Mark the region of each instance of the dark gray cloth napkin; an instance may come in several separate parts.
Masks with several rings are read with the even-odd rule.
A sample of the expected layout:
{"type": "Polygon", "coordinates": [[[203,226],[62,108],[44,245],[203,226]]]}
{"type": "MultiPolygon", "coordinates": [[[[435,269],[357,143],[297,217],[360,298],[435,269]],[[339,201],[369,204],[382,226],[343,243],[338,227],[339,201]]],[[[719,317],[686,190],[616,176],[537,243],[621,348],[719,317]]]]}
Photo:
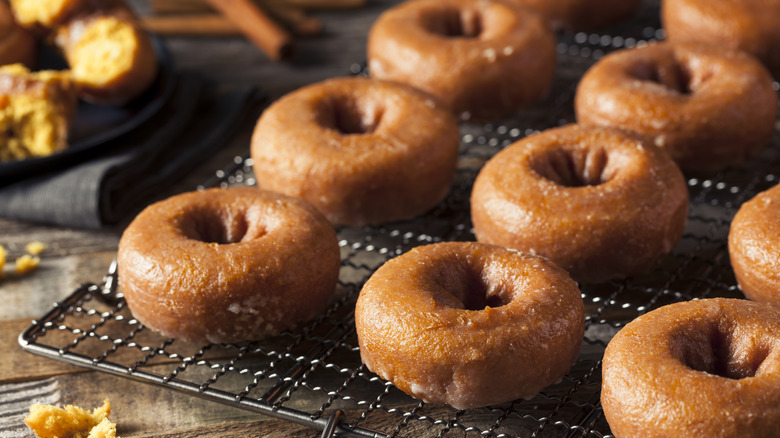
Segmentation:
{"type": "Polygon", "coordinates": [[[59,171],[0,187],[0,216],[26,221],[78,228],[98,228],[118,223],[145,203],[152,195],[156,194],[225,145],[236,129],[244,122],[259,115],[260,94],[253,87],[217,95],[198,77],[191,75],[180,75],[174,94],[153,120],[106,146],[107,153],[59,171]]]}

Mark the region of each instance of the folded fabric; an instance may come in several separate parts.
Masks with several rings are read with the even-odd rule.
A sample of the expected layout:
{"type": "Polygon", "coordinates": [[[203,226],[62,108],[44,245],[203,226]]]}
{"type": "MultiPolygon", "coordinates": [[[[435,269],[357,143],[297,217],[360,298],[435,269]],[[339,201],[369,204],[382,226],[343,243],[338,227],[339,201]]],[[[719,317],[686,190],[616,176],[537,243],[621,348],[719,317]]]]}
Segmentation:
{"type": "Polygon", "coordinates": [[[78,228],[98,228],[118,223],[189,170],[201,163],[225,144],[239,126],[250,115],[256,117],[261,97],[254,88],[246,88],[216,96],[207,90],[202,80],[193,75],[181,75],[171,99],[155,118],[107,147],[110,152],[56,172],[25,180],[0,188],[0,216],[27,221],[78,228]]]}

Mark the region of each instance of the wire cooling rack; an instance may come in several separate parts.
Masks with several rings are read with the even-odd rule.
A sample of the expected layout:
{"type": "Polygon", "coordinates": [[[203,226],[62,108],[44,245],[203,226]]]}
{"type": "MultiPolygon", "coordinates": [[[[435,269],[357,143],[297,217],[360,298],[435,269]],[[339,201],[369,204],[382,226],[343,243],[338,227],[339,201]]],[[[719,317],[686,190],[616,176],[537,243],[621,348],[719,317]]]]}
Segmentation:
{"type": "MultiPolygon", "coordinates": [[[[530,399],[497,406],[462,411],[435,404],[427,404],[408,396],[367,370],[360,362],[353,317],[354,302],[363,283],[380,264],[418,245],[442,241],[473,240],[469,211],[470,187],[481,165],[499,150],[517,140],[541,130],[574,121],[573,98],[577,82],[586,69],[607,52],[664,37],[659,29],[657,4],[649,4],[632,21],[613,29],[613,34],[579,33],[559,36],[559,63],[553,92],[542,105],[499,123],[484,125],[464,124],[461,128],[461,157],[454,185],[448,198],[421,218],[382,226],[338,229],[342,262],[337,298],[327,312],[299,331],[287,332],[262,342],[234,345],[193,345],[162,337],[146,329],[132,317],[117,286],[115,264],[100,283],[82,285],[18,337],[20,343],[27,351],[65,362],[170,388],[222,403],[303,424],[323,431],[323,436],[339,435],[361,437],[409,436],[562,437],[611,437],[600,406],[601,362],[605,346],[617,330],[637,316],[665,304],[705,297],[741,297],[729,263],[726,242],[731,217],[745,200],[777,183],[780,158],[780,120],[771,146],[758,157],[738,167],[711,174],[687,175],[691,203],[687,226],[679,244],[653,271],[618,282],[581,286],[586,312],[586,329],[581,355],[566,377],[530,399]]],[[[233,163],[218,172],[203,187],[255,184],[251,160],[238,156],[233,163]]]]}

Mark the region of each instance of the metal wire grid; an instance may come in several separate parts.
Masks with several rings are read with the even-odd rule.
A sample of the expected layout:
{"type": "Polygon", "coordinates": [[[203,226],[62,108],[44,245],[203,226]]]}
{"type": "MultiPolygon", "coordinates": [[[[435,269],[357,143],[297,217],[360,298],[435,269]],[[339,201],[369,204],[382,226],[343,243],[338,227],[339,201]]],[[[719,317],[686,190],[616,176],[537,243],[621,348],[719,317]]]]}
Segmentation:
{"type": "MultiPolygon", "coordinates": [[[[234,345],[194,345],[160,337],[134,320],[116,286],[116,266],[112,266],[102,284],[84,284],[19,336],[19,343],[30,352],[77,365],[150,383],[323,430],[323,436],[338,434],[361,437],[410,436],[573,437],[611,437],[599,404],[602,356],[606,344],[620,327],[643,313],[669,303],[713,296],[741,297],[729,264],[726,243],[730,220],[743,201],[777,183],[778,176],[772,172],[780,161],[780,120],[772,146],[759,157],[742,166],[709,175],[688,176],[691,205],[686,231],[677,247],[651,272],[623,281],[581,286],[586,309],[586,330],[581,355],[567,376],[529,400],[519,400],[505,405],[462,411],[413,399],[365,369],[360,362],[353,317],[354,302],[361,287],[374,270],[389,259],[421,244],[453,240],[473,240],[468,201],[471,184],[483,162],[511,142],[544,129],[573,121],[572,101],[577,81],[586,68],[605,53],[661,36],[653,10],[646,8],[637,20],[618,37],[583,33],[563,36],[559,48],[560,62],[553,94],[544,104],[517,117],[493,125],[463,125],[460,164],[450,197],[422,218],[376,227],[339,229],[342,263],[337,298],[327,312],[299,331],[287,332],[262,342],[234,345]]],[[[202,186],[255,185],[250,159],[237,156],[233,162],[202,186]]]]}

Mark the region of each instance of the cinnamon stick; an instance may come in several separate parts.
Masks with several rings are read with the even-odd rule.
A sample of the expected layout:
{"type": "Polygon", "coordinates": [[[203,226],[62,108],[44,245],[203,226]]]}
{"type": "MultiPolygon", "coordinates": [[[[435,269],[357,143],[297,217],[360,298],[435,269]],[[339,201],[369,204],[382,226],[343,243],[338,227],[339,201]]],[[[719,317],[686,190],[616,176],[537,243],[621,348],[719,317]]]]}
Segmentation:
{"type": "Polygon", "coordinates": [[[230,21],[220,15],[212,13],[206,14],[166,15],[144,17],[141,22],[145,28],[154,33],[161,35],[194,36],[233,36],[241,34],[237,27],[230,21]]]}
{"type": "Polygon", "coordinates": [[[292,38],[288,32],[275,22],[261,9],[249,0],[208,0],[209,4],[234,24],[242,33],[271,59],[275,61],[291,58],[295,49],[292,38]]]}
{"type": "Polygon", "coordinates": [[[206,0],[151,0],[150,3],[151,9],[156,15],[177,14],[202,14],[214,12],[214,8],[212,8],[206,0]]]}
{"type": "MultiPolygon", "coordinates": [[[[253,3],[263,6],[272,5],[278,7],[291,6],[305,9],[326,10],[330,10],[353,9],[365,6],[367,0],[253,0],[253,3]]],[[[213,10],[207,0],[151,0],[151,7],[154,12],[158,14],[186,13],[190,14],[205,13],[213,10]]]]}
{"type": "Polygon", "coordinates": [[[277,4],[282,4],[290,6],[295,6],[306,9],[325,10],[353,9],[365,6],[367,0],[258,0],[262,4],[268,4],[272,3],[277,4]]]}
{"type": "MultiPolygon", "coordinates": [[[[192,36],[234,36],[243,34],[235,24],[221,15],[213,13],[196,13],[198,14],[165,15],[144,17],[142,23],[147,30],[159,35],[192,36]]],[[[321,33],[324,24],[318,19],[306,16],[303,10],[295,8],[284,7],[275,9],[269,8],[268,13],[292,33],[297,36],[308,37],[321,33]]]]}
{"type": "Polygon", "coordinates": [[[323,28],[323,23],[319,19],[307,16],[305,10],[299,7],[291,6],[281,3],[268,3],[262,7],[276,20],[281,23],[293,33],[297,36],[311,36],[319,34],[323,28]]]}

